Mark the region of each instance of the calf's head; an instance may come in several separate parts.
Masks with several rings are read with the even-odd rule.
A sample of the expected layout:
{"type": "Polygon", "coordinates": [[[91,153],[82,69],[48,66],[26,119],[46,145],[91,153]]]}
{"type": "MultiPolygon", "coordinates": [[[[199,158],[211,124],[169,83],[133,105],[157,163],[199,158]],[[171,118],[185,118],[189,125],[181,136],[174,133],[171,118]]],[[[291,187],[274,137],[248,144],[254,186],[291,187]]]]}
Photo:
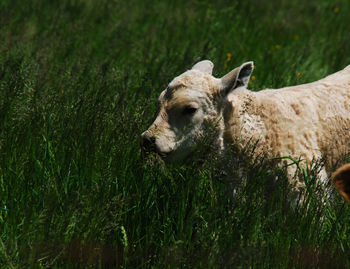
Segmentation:
{"type": "Polygon", "coordinates": [[[205,136],[209,125],[216,127],[217,134],[214,140],[218,147],[222,147],[222,137],[223,127],[222,113],[227,99],[227,95],[237,88],[247,87],[253,68],[253,62],[248,62],[233,70],[221,78],[216,78],[212,76],[213,63],[207,60],[204,60],[194,65],[191,69],[176,77],[169,83],[167,88],[161,93],[158,102],[158,114],[155,120],[149,128],[141,135],[143,147],[146,151],[153,151],[157,153],[167,161],[180,161],[184,159],[198,147],[202,137],[205,136]]]}

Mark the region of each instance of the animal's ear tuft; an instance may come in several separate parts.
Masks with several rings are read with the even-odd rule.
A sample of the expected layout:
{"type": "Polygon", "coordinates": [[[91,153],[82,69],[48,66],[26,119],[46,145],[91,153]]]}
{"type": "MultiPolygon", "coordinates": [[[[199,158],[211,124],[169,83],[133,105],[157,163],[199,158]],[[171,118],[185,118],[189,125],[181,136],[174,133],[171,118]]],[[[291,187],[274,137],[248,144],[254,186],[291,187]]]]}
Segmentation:
{"type": "Polygon", "coordinates": [[[214,65],[211,61],[207,60],[202,60],[204,61],[201,61],[195,64],[192,68],[192,70],[198,70],[200,71],[211,75],[212,73],[212,72],[214,65]]]}
{"type": "Polygon", "coordinates": [[[350,203],[350,164],[346,164],[337,170],[332,176],[335,187],[337,188],[340,193],[346,200],[346,201],[350,203]]]}
{"type": "Polygon", "coordinates": [[[247,62],[238,67],[231,71],[223,77],[221,79],[222,87],[226,92],[226,93],[230,92],[230,91],[242,86],[247,87],[252,73],[254,68],[254,65],[252,61],[251,62],[247,62]]]}

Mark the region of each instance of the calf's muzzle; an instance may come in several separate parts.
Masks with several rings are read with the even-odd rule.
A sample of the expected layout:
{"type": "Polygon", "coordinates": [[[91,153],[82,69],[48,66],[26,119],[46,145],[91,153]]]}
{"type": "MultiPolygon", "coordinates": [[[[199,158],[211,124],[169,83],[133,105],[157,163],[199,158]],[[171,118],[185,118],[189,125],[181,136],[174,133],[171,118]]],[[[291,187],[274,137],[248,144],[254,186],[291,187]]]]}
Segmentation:
{"type": "Polygon", "coordinates": [[[141,145],[142,149],[145,153],[156,152],[157,152],[156,145],[156,138],[150,134],[150,133],[146,131],[141,136],[141,145]]]}

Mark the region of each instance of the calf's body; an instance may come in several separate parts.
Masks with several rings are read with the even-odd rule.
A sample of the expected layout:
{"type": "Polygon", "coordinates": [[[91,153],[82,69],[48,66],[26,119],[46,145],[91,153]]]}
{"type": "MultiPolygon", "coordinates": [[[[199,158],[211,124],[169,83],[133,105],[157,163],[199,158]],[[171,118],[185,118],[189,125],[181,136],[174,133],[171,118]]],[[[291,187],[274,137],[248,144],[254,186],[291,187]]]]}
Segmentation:
{"type": "Polygon", "coordinates": [[[282,157],[289,156],[296,160],[300,159],[309,164],[313,159],[324,158],[329,166],[349,151],[350,139],[350,67],[313,83],[279,89],[268,89],[257,92],[253,92],[245,89],[238,91],[233,91],[228,97],[229,112],[224,116],[225,124],[224,141],[231,142],[240,141],[245,145],[251,138],[258,140],[257,147],[257,152],[262,152],[269,157],[282,157]]]}

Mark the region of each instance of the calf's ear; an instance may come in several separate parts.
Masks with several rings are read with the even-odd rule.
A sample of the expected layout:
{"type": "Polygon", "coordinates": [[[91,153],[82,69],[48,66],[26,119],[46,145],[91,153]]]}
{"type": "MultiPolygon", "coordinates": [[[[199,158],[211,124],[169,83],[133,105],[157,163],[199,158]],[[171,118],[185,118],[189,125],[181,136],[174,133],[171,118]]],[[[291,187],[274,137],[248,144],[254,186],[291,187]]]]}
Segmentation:
{"type": "Polygon", "coordinates": [[[214,65],[211,61],[207,60],[202,60],[204,61],[201,61],[196,64],[192,67],[192,70],[198,70],[211,75],[212,73],[212,72],[214,65]]]}
{"type": "Polygon", "coordinates": [[[346,200],[346,201],[350,203],[350,164],[346,164],[337,170],[332,176],[335,187],[337,188],[340,193],[346,200]]]}
{"type": "Polygon", "coordinates": [[[254,65],[252,61],[245,63],[231,71],[227,74],[221,78],[222,90],[224,90],[225,94],[227,94],[231,91],[237,88],[242,86],[247,87],[252,73],[254,68],[254,65]]]}

